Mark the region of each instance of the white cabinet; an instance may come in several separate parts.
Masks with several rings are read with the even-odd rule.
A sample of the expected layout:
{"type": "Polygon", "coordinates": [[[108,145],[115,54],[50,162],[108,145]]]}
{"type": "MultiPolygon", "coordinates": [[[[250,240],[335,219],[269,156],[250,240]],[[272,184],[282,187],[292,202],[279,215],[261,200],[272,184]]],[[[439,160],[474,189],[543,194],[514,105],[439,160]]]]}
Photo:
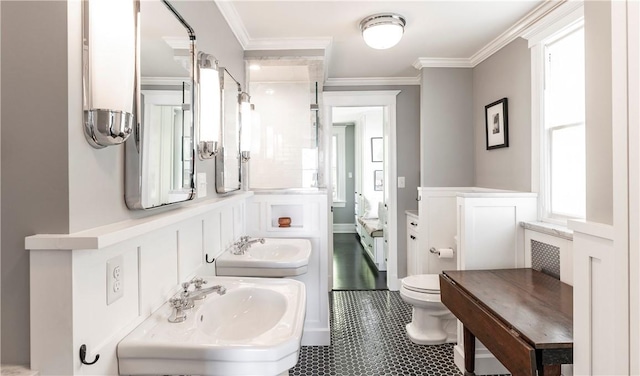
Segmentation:
{"type": "Polygon", "coordinates": [[[418,216],[415,211],[406,211],[406,222],[407,230],[406,228],[407,240],[407,275],[410,276],[418,274],[421,274],[422,270],[420,263],[418,251],[419,253],[419,225],[418,216]]]}

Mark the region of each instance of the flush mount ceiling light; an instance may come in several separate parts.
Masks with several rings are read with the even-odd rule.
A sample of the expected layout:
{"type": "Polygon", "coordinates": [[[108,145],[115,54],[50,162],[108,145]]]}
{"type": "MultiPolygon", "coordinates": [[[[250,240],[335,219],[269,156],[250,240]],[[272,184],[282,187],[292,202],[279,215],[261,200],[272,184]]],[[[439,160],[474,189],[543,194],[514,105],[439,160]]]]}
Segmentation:
{"type": "Polygon", "coordinates": [[[360,28],[366,44],[375,49],[387,49],[396,45],[402,37],[406,23],[405,18],[400,15],[392,13],[382,13],[369,16],[363,19],[360,23],[360,28]]]}

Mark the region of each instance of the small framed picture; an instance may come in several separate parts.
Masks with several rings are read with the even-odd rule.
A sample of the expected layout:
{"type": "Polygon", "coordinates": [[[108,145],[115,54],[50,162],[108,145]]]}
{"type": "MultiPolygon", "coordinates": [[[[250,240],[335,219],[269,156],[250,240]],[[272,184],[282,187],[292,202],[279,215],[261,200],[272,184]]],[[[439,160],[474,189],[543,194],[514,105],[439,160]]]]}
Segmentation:
{"type": "Polygon", "coordinates": [[[374,170],[374,191],[383,191],[384,181],[384,179],[383,170],[374,170]]]}
{"type": "Polygon", "coordinates": [[[381,137],[374,137],[372,138],[371,139],[371,150],[372,162],[383,162],[383,138],[381,137]]]}
{"type": "Polygon", "coordinates": [[[507,98],[503,98],[486,106],[485,107],[486,137],[486,150],[508,147],[508,123],[507,98]]]}

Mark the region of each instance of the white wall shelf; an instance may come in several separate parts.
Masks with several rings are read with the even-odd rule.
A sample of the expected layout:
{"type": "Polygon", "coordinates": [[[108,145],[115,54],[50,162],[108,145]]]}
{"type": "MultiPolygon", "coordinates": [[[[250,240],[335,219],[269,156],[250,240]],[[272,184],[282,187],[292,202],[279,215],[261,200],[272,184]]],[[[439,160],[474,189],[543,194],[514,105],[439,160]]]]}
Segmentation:
{"type": "Polygon", "coordinates": [[[239,192],[192,205],[184,206],[175,210],[144,218],[129,220],[70,234],[39,234],[25,237],[25,250],[75,250],[102,249],[110,246],[145,234],[166,226],[172,225],[193,217],[200,215],[233,203],[243,201],[247,198],[252,196],[254,192],[239,192]]]}

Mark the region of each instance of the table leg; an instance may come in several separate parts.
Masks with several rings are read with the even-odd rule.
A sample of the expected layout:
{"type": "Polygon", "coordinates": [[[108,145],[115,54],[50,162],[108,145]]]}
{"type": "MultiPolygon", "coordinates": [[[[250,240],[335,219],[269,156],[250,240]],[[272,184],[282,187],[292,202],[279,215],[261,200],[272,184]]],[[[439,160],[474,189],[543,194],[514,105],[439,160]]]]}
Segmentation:
{"type": "Polygon", "coordinates": [[[472,332],[468,330],[466,326],[463,326],[464,355],[465,357],[465,376],[474,376],[475,362],[475,337],[472,332]]]}
{"type": "Polygon", "coordinates": [[[561,365],[557,364],[559,365],[544,365],[540,368],[538,370],[538,375],[541,376],[561,376],[561,365]]]}

